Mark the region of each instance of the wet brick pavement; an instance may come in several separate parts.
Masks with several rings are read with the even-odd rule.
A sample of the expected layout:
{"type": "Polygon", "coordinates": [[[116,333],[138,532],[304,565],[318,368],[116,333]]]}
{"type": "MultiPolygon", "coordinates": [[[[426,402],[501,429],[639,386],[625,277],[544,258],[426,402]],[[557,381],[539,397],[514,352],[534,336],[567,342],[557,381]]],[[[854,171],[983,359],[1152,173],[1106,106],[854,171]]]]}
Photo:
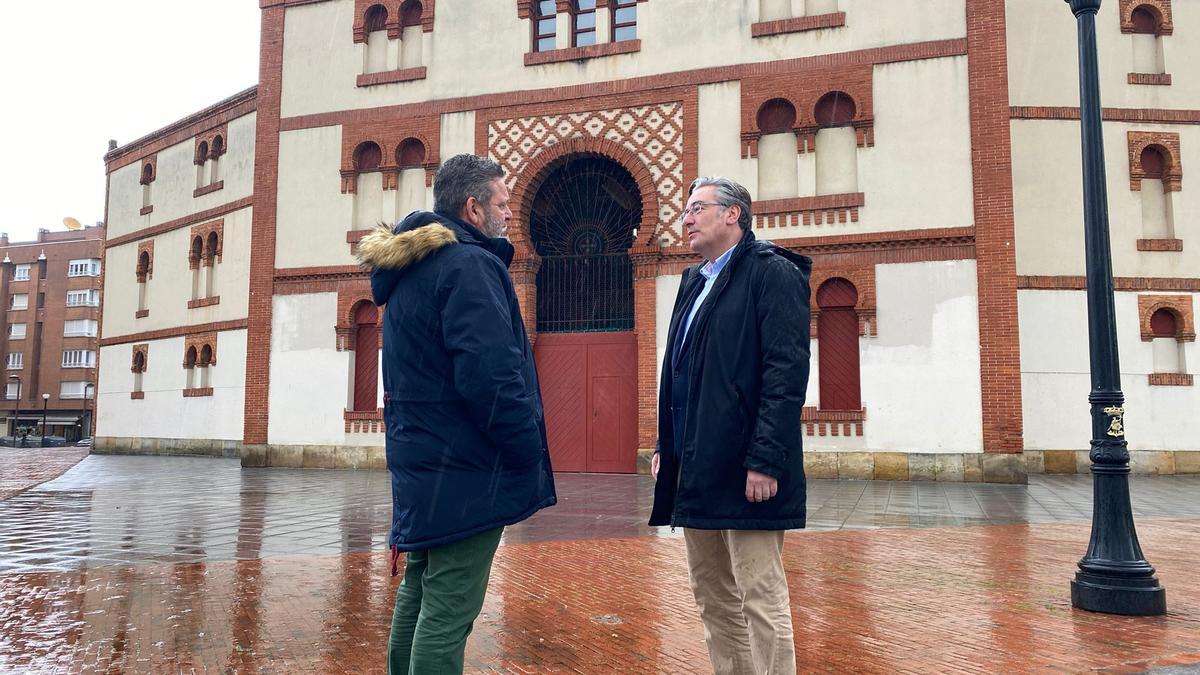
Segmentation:
{"type": "MultiPolygon", "coordinates": [[[[117,672],[380,673],[396,580],[388,578],[383,545],[390,511],[386,473],[241,469],[229,460],[93,456],[56,479],[0,502],[0,673],[117,672]]],[[[785,551],[801,672],[1178,671],[1200,667],[1200,586],[1196,573],[1200,536],[1200,477],[1133,477],[1132,484],[1141,543],[1167,590],[1169,615],[1155,618],[1114,617],[1072,610],[1068,583],[1087,544],[1091,486],[1088,477],[1034,477],[1029,486],[811,481],[810,512],[813,528],[787,535],[785,551]]],[[[687,583],[681,536],[645,526],[650,482],[638,476],[559,476],[560,505],[508,530],[497,557],[487,602],[467,647],[470,672],[709,673],[702,632],[687,583]]]]}
{"type": "Polygon", "coordinates": [[[0,501],[7,499],[43,482],[56,478],[88,455],[90,449],[70,447],[48,448],[18,448],[0,447],[0,501]]]}

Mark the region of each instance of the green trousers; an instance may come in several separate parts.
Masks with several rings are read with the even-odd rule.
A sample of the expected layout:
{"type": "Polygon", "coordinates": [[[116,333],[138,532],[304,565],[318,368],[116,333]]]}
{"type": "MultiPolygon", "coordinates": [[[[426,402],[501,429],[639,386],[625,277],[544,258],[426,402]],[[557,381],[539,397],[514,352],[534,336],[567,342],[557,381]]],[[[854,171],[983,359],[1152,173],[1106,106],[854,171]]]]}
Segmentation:
{"type": "Polygon", "coordinates": [[[462,674],[464,666],[465,642],[482,608],[491,568],[503,528],[501,527],[437,548],[408,553],[404,576],[397,593],[388,648],[388,675],[419,675],[462,674]]]}

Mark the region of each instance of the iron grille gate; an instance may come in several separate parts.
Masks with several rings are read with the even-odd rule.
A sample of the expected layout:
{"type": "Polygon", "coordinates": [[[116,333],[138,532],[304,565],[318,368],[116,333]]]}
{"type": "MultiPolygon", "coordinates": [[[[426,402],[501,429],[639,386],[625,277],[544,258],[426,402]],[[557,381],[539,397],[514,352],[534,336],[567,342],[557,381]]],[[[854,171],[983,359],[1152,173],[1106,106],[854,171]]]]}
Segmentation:
{"type": "Polygon", "coordinates": [[[633,303],[632,265],[628,254],[544,256],[537,278],[537,331],[544,332],[629,331],[634,327],[633,303]]]}

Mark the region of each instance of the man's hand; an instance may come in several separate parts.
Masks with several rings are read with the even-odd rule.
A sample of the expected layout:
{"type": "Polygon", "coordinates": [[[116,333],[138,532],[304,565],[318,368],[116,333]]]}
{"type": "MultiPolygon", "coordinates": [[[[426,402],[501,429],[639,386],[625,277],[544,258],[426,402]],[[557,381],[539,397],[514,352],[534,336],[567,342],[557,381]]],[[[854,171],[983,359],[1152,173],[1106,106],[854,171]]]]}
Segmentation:
{"type": "Polygon", "coordinates": [[[747,470],[746,493],[746,499],[751,502],[762,502],[768,500],[776,495],[778,487],[778,482],[776,478],[767,475],[753,470],[747,470]]]}
{"type": "Polygon", "coordinates": [[[652,457],[651,464],[651,470],[652,476],[656,481],[660,466],[660,452],[655,452],[652,457]]]}

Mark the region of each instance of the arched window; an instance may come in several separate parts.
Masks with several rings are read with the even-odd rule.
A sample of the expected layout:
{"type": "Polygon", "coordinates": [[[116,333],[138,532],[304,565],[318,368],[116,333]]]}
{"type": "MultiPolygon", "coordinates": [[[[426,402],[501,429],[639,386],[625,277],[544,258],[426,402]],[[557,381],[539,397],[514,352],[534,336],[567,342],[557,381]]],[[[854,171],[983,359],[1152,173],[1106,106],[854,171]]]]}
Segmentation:
{"type": "Polygon", "coordinates": [[[577,47],[589,46],[596,44],[596,0],[574,0],[572,4],[572,15],[571,19],[572,33],[571,47],[577,47]]]}
{"type": "Polygon", "coordinates": [[[382,5],[376,4],[367,9],[364,18],[364,28],[367,33],[366,40],[366,51],[364,63],[364,73],[380,72],[388,70],[387,58],[388,54],[388,34],[386,28],[388,13],[387,9],[382,5]]]}
{"type": "Polygon", "coordinates": [[[422,45],[423,28],[422,24],[423,6],[418,0],[407,0],[401,7],[400,11],[401,35],[401,53],[400,68],[412,68],[421,66],[423,62],[422,45]]]}
{"type": "Polygon", "coordinates": [[[200,298],[201,262],[203,258],[204,239],[200,236],[193,236],[189,252],[189,266],[192,272],[192,288],[191,299],[196,300],[200,298]]]}
{"type": "Polygon", "coordinates": [[[224,142],[222,136],[218,135],[214,139],[211,148],[209,163],[209,174],[208,183],[211,184],[217,183],[220,179],[220,165],[221,157],[224,152],[224,142]]]}
{"type": "Polygon", "coordinates": [[[152,264],[150,253],[147,249],[140,252],[136,269],[136,275],[138,286],[138,298],[137,313],[140,318],[147,309],[146,304],[146,284],[152,270],[151,264],[152,264]]]}
{"type": "Polygon", "coordinates": [[[798,182],[797,143],[794,129],[797,116],[795,107],[786,99],[776,98],[767,101],[761,105],[755,118],[761,135],[758,140],[758,198],[764,200],[797,197],[799,193],[798,182]]]}
{"type": "Polygon", "coordinates": [[[136,394],[143,391],[143,375],[146,369],[146,355],[144,351],[136,349],[133,353],[131,369],[133,376],[133,383],[132,392],[136,394]]]}
{"type": "Polygon", "coordinates": [[[382,153],[379,145],[373,142],[368,141],[360,144],[355,150],[353,159],[354,167],[358,172],[366,172],[378,170],[382,159],[382,153]]]}
{"type": "Polygon", "coordinates": [[[204,255],[204,264],[208,266],[213,266],[220,254],[220,239],[218,233],[214,231],[208,234],[204,255]]]}
{"type": "Polygon", "coordinates": [[[140,215],[147,215],[152,209],[152,191],[151,186],[155,178],[155,168],[152,163],[146,162],[143,166],[139,181],[142,186],[143,198],[143,203],[140,215]]]}
{"type": "Polygon", "coordinates": [[[1178,340],[1181,322],[1175,312],[1166,308],[1160,308],[1151,317],[1150,325],[1153,338],[1153,373],[1185,373],[1183,366],[1182,344],[1178,340]]]}
{"type": "Polygon", "coordinates": [[[1162,31],[1163,17],[1157,8],[1151,5],[1140,5],[1134,9],[1131,16],[1133,48],[1133,59],[1132,72],[1136,74],[1165,74],[1161,37],[1162,31]]]}
{"type": "Polygon", "coordinates": [[[613,11],[612,26],[613,42],[637,39],[637,0],[610,0],[610,6],[613,11]]]}
{"type": "Polygon", "coordinates": [[[197,147],[194,161],[196,168],[196,188],[198,189],[207,185],[207,179],[206,170],[209,157],[209,147],[207,141],[201,141],[197,147]]]}
{"type": "Polygon", "coordinates": [[[814,117],[819,127],[816,137],[816,195],[852,193],[857,191],[857,136],[852,124],[856,111],[856,105],[852,97],[842,91],[832,91],[821,97],[814,108],[814,117]]]}
{"type": "Polygon", "coordinates": [[[1156,145],[1148,145],[1142,151],[1138,160],[1143,176],[1140,181],[1140,192],[1142,211],[1142,223],[1143,239],[1174,239],[1172,199],[1166,180],[1168,161],[1165,155],[1165,149],[1156,145]]]}
{"type": "Polygon", "coordinates": [[[859,324],[855,306],[859,300],[857,290],[851,282],[842,278],[831,278],[822,284],[815,295],[819,309],[818,330],[818,365],[820,410],[861,410],[859,343],[859,324]]]}
{"type": "Polygon", "coordinates": [[[399,218],[411,212],[425,207],[426,197],[426,173],[424,165],[426,154],[425,145],[417,138],[408,138],[399,144],[396,154],[396,162],[400,172],[396,193],[396,213],[399,218]]]}
{"type": "Polygon", "coordinates": [[[532,23],[533,29],[533,51],[541,52],[554,50],[556,46],[556,35],[557,21],[555,0],[535,0],[534,8],[535,10],[532,23]]]}
{"type": "Polygon", "coordinates": [[[354,323],[354,354],[353,411],[376,411],[378,406],[377,383],[378,379],[379,347],[378,332],[378,309],[371,301],[362,301],[353,309],[354,323]]]}
{"type": "Polygon", "coordinates": [[[207,388],[211,386],[210,373],[210,368],[214,363],[214,353],[211,345],[205,344],[201,350],[198,365],[200,369],[200,379],[199,386],[202,388],[207,388]]]}
{"type": "Polygon", "coordinates": [[[383,198],[383,177],[379,170],[382,160],[382,152],[379,145],[374,142],[369,141],[359,144],[353,155],[353,165],[358,174],[356,180],[356,188],[353,200],[354,204],[354,216],[353,220],[355,229],[370,229],[382,222],[383,198]]]}
{"type": "Polygon", "coordinates": [[[198,358],[197,349],[193,346],[189,346],[185,353],[185,357],[183,366],[186,371],[186,389],[193,389],[196,385],[195,370],[198,358]]]}

